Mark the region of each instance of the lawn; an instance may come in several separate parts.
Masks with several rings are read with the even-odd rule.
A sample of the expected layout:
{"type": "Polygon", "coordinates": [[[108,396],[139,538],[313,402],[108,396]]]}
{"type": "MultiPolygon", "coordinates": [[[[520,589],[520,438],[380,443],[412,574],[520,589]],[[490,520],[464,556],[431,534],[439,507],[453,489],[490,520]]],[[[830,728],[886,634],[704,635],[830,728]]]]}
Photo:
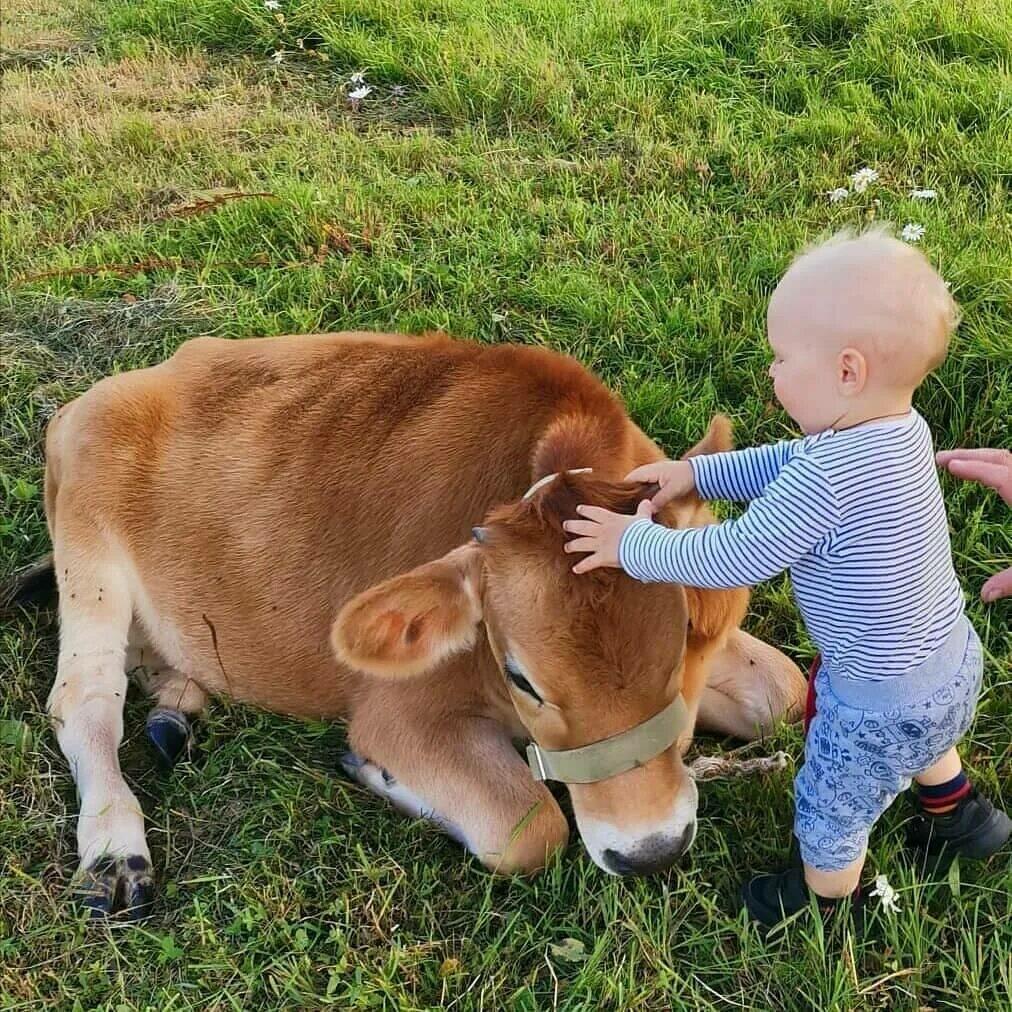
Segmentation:
{"type": "MultiPolygon", "coordinates": [[[[763,336],[765,302],[795,249],[830,229],[877,220],[923,225],[922,247],[943,272],[965,312],[947,363],[916,397],[940,447],[1008,444],[1012,396],[1012,10],[1006,0],[752,0],[280,0],[276,10],[257,0],[8,0],[3,9],[3,181],[0,316],[0,577],[44,551],[41,437],[49,413],[106,373],[159,361],[194,333],[246,336],[326,329],[445,329],[460,337],[547,345],[577,355],[622,394],[638,422],[674,454],[695,439],[717,408],[733,416],[741,444],[783,438],[791,424],[772,402],[763,336]],[[879,176],[858,192],[848,178],[865,166],[879,176]]],[[[201,728],[201,758],[166,777],[156,772],[143,743],[144,699],[130,699],[122,766],[144,805],[162,895],[154,917],[138,927],[86,923],[68,900],[74,864],[74,786],[43,715],[57,648],[50,615],[4,617],[0,649],[0,1009],[679,1009],[1012,1009],[1012,871],[1007,853],[986,867],[959,866],[943,881],[923,881],[900,856],[904,806],[890,811],[874,835],[868,871],[883,870],[900,893],[901,912],[876,916],[861,938],[801,919],[783,937],[764,943],[734,912],[742,874],[782,862],[789,842],[791,773],[703,787],[699,838],[686,865],[654,880],[617,881],[598,871],[575,842],[560,865],[533,881],[495,881],[433,829],[405,821],[335,773],[342,728],[293,722],[217,700],[201,728]]],[[[1012,552],[1009,516],[995,494],[945,479],[955,556],[986,651],[986,692],[963,754],[991,797],[1012,807],[1012,607],[979,605],[977,588],[1012,552]]],[[[806,664],[811,651],[783,580],[757,591],[747,625],[806,664]]],[[[801,754],[800,730],[787,726],[759,749],[801,754]]],[[[718,752],[734,743],[701,739],[699,751],[718,752]]]]}

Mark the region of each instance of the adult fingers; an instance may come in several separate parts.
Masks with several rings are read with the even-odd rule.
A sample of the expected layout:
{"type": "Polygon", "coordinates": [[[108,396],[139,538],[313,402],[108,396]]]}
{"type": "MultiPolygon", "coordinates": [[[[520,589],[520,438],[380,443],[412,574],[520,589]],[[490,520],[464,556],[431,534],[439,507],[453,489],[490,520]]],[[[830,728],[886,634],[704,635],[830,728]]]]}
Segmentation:
{"type": "Polygon", "coordinates": [[[962,460],[954,460],[949,465],[950,472],[956,476],[965,480],[975,480],[998,491],[1007,502],[1012,500],[1012,480],[1008,466],[980,461],[962,460]]]}
{"type": "Polygon", "coordinates": [[[957,448],[952,450],[938,451],[936,455],[936,461],[939,466],[946,466],[954,460],[975,460],[998,464],[1007,463],[1012,455],[1008,450],[993,448],[957,448]]]}
{"type": "Polygon", "coordinates": [[[981,589],[981,600],[989,603],[1005,597],[1012,597],[1012,566],[988,579],[981,589]]]}

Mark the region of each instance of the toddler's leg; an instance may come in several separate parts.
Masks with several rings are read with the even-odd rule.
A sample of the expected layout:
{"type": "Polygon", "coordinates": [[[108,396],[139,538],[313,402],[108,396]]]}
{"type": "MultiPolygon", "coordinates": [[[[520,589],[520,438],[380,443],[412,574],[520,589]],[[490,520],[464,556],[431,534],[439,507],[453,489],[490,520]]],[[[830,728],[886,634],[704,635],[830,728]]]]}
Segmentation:
{"type": "Polygon", "coordinates": [[[919,785],[926,786],[936,786],[942,784],[962,773],[962,764],[955,747],[953,747],[935,763],[914,778],[919,785]]]}
{"type": "Polygon", "coordinates": [[[771,928],[792,915],[809,907],[813,894],[822,917],[831,916],[848,899],[857,904],[863,901],[859,878],[866,858],[863,852],[860,857],[842,869],[834,871],[821,871],[806,863],[801,869],[796,864],[781,873],[757,875],[742,886],[742,900],[750,915],[764,927],[771,928]]]}
{"type": "Polygon", "coordinates": [[[803,867],[794,866],[781,873],[756,876],[743,886],[742,899],[751,916],[768,928],[810,905],[813,894],[822,913],[829,914],[847,897],[860,900],[859,886],[866,853],[869,830],[896,795],[910,783],[883,763],[869,761],[867,752],[861,747],[863,740],[853,738],[861,724],[859,712],[840,713],[840,706],[828,690],[824,679],[820,679],[817,711],[810,725],[805,744],[805,761],[795,782],[795,833],[800,844],[803,867]]]}
{"type": "Polygon", "coordinates": [[[939,815],[952,811],[964,797],[970,793],[972,788],[962,769],[961,761],[954,746],[940,759],[926,770],[914,777],[919,786],[918,797],[922,811],[926,814],[939,815]]]}
{"type": "MultiPolygon", "coordinates": [[[[914,776],[918,786],[914,817],[907,825],[907,843],[917,852],[919,865],[932,874],[942,874],[957,856],[981,860],[987,859],[1004,847],[1012,834],[1012,819],[979,793],[965,776],[955,747],[951,747],[942,757],[914,776]]],[[[959,668],[943,691],[930,702],[938,702],[938,721],[951,736],[949,740],[954,742],[965,734],[972,721],[983,675],[983,651],[977,634],[969,628],[965,655],[959,668]]]]}
{"type": "Polygon", "coordinates": [[[841,869],[833,871],[822,871],[809,864],[804,864],[804,876],[806,884],[819,898],[841,898],[852,895],[859,886],[862,871],[866,857],[866,850],[855,861],[841,869]]]}
{"type": "Polygon", "coordinates": [[[756,876],[743,887],[742,898],[752,917],[769,927],[809,905],[813,895],[824,914],[832,911],[848,896],[860,902],[860,877],[865,861],[869,830],[911,780],[896,763],[889,762],[890,725],[840,703],[829,687],[827,678],[821,671],[817,676],[818,704],[805,740],[805,761],[795,781],[795,834],[799,842],[803,867],[794,866],[781,873],[756,876]]]}
{"type": "Polygon", "coordinates": [[[822,671],[818,673],[818,707],[805,739],[805,760],[795,780],[795,832],[804,864],[821,887],[814,890],[821,895],[828,896],[850,892],[856,884],[866,853],[869,831],[910,781],[896,762],[889,760],[889,730],[869,713],[842,704],[829,687],[829,680],[822,671]]]}

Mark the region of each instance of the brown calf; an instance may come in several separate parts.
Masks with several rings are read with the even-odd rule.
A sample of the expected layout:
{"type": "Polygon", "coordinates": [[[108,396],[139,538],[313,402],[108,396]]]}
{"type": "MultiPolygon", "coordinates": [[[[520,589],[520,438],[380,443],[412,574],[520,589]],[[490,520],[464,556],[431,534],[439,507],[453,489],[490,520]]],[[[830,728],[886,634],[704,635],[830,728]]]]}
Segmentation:
{"type": "MultiPolygon", "coordinates": [[[[544,350],[352,332],[238,341],[197,338],[160,366],[108,378],[56,414],[47,433],[46,505],[60,595],[61,651],[48,709],[80,792],[79,852],[95,912],[145,911],[153,892],[142,811],[117,762],[128,671],[137,671],[156,701],[148,734],[170,760],[210,694],[224,694],[273,711],[309,718],[345,718],[352,749],[344,765],[355,778],[412,815],[434,819],[493,870],[533,872],[568,841],[568,824],[551,794],[532,775],[512,742],[531,737],[544,749],[571,749],[626,731],[655,715],[681,692],[690,720],[674,745],[626,772],[570,787],[577,823],[592,858],[608,872],[625,874],[667,867],[690,845],[695,831],[696,790],[681,761],[696,715],[705,728],[749,738],[799,710],[805,689],[800,672],[781,653],[740,631],[748,591],[705,591],[639,583],[614,570],[574,577],[560,526],[580,501],[631,511],[645,490],[620,481],[631,468],[662,456],[607,389],[575,361],[544,350]],[[555,474],[527,499],[521,497],[536,480],[555,474]]],[[[671,504],[662,521],[685,526],[713,519],[696,498],[671,504]]],[[[717,419],[696,452],[727,448],[728,425],[717,419]]]]}

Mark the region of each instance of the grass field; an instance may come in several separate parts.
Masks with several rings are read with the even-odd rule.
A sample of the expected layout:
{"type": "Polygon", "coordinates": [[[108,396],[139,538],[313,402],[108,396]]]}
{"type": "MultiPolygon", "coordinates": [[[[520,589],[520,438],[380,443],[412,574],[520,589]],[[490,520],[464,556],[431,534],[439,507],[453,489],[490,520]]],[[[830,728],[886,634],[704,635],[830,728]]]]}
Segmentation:
{"type": "MultiPolygon", "coordinates": [[[[281,0],[276,12],[257,0],[8,0],[3,9],[3,290],[0,300],[0,576],[45,550],[40,439],[48,413],[104,374],[157,361],[197,332],[239,337],[325,328],[444,329],[462,337],[543,344],[576,354],[623,394],[638,422],[674,453],[696,438],[716,408],[732,414],[743,444],[783,437],[790,424],[771,402],[763,337],[764,303],[795,248],[829,229],[876,219],[924,225],[923,247],[949,281],[966,314],[947,363],[916,398],[940,445],[1008,445],[1012,395],[1012,10],[1006,0],[865,3],[854,0],[281,0]],[[868,189],[832,203],[826,195],[865,165],[879,173],[868,189]],[[374,90],[350,99],[357,71],[374,90]],[[935,188],[933,201],[910,198],[911,188],[935,188]]],[[[924,883],[899,856],[903,806],[888,813],[874,837],[869,869],[884,870],[901,893],[901,913],[877,917],[861,939],[801,919],[783,938],[764,944],[733,912],[741,875],[782,861],[789,841],[791,775],[704,788],[699,839],[686,866],[654,880],[615,881],[597,870],[575,842],[563,863],[534,881],[494,881],[434,830],[405,821],[335,774],[341,727],[304,725],[216,701],[202,727],[203,759],[159,777],[143,746],[143,699],[129,701],[123,770],[144,804],[162,895],[155,917],[138,928],[87,924],[67,901],[74,860],[74,787],[42,714],[55,662],[56,629],[44,615],[5,620],[0,637],[0,1008],[5,1009],[708,1009],[1012,1009],[1012,873],[1009,856],[924,883]]],[[[1012,689],[1009,603],[982,608],[975,591],[1012,552],[1009,516],[995,495],[945,480],[956,559],[986,651],[986,694],[964,752],[970,769],[991,795],[1012,807],[1012,689]]],[[[811,652],[783,581],[757,591],[748,626],[804,662],[811,652]]],[[[800,754],[800,731],[787,727],[762,747],[800,754]]],[[[713,752],[734,744],[702,739],[698,749],[713,752]]]]}

